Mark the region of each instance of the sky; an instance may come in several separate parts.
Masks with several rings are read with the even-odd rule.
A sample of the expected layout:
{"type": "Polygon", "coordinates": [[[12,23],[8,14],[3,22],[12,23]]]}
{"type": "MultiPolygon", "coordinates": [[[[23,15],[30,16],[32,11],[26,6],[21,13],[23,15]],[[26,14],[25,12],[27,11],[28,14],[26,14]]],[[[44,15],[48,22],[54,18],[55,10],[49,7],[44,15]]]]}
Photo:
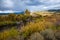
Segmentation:
{"type": "Polygon", "coordinates": [[[40,11],[52,9],[60,9],[60,0],[0,0],[0,13],[3,12],[7,13],[8,12],[21,11],[23,11],[27,9],[31,11],[31,12],[36,11],[40,11]]]}

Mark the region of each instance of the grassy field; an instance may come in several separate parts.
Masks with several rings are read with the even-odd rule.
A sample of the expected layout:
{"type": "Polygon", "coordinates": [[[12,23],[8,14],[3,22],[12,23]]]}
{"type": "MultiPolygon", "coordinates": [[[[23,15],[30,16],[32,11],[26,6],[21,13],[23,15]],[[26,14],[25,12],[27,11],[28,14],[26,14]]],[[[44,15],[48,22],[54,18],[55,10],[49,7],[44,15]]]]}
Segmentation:
{"type": "MultiPolygon", "coordinates": [[[[13,28],[7,29],[0,32],[0,40],[60,40],[60,14],[58,14],[57,13],[49,16],[48,15],[42,16],[42,15],[39,15],[35,17],[35,16],[31,16],[31,15],[24,15],[22,16],[22,15],[18,15],[18,16],[10,16],[13,17],[13,19],[10,19],[9,21],[15,21],[16,22],[16,20],[14,18],[16,18],[17,17],[18,19],[17,21],[19,21],[20,22],[22,19],[23,23],[25,23],[26,25],[24,25],[22,27],[20,27],[18,29],[16,27],[12,27],[13,28]],[[29,19],[29,21],[27,19],[29,19]],[[14,20],[13,19],[14,19],[14,20]],[[20,20],[20,21],[19,20],[20,20]],[[27,22],[28,21],[28,22],[27,22]]],[[[3,20],[4,21],[7,19],[3,20]]],[[[1,26],[1,23],[0,23],[1,26]]],[[[28,13],[29,13],[29,12],[28,13]]],[[[1,19],[2,19],[2,18],[1,19]]],[[[8,22],[9,23],[9,22],[8,22]]]]}

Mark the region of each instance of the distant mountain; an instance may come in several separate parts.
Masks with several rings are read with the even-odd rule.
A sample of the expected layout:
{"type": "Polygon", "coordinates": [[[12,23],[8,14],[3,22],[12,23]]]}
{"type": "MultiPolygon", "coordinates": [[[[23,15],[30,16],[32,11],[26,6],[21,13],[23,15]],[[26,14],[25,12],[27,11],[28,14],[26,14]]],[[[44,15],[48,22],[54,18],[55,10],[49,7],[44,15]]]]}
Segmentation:
{"type": "Polygon", "coordinates": [[[52,10],[47,10],[50,12],[60,12],[60,9],[50,9],[52,10]]]}
{"type": "Polygon", "coordinates": [[[13,14],[24,14],[24,11],[20,12],[16,12],[13,14]]]}
{"type": "Polygon", "coordinates": [[[24,11],[20,12],[18,12],[10,13],[11,12],[5,13],[0,13],[0,15],[4,15],[13,14],[24,14],[24,11]]]}

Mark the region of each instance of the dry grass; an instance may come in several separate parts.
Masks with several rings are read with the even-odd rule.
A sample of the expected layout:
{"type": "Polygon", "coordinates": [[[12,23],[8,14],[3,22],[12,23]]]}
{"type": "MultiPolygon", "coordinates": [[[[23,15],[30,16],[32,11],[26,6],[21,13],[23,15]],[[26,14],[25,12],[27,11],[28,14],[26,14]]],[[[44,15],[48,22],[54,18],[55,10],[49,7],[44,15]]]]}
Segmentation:
{"type": "Polygon", "coordinates": [[[48,28],[52,28],[53,27],[53,23],[49,22],[42,20],[44,21],[38,21],[34,23],[35,22],[32,22],[27,25],[23,27],[22,27],[20,31],[23,36],[26,37],[31,34],[35,32],[39,32],[44,30],[48,28]]]}
{"type": "MultiPolygon", "coordinates": [[[[55,23],[57,23],[57,20],[59,22],[60,19],[59,19],[60,15],[58,17],[55,17],[54,15],[50,17],[50,16],[48,17],[46,16],[46,17],[43,17],[39,19],[38,18],[35,20],[35,22],[31,22],[27,24],[26,26],[21,27],[21,29],[19,30],[20,32],[18,32],[18,30],[14,28],[11,29],[5,30],[3,32],[0,32],[0,40],[21,40],[19,39],[21,37],[22,40],[23,38],[33,37],[32,40],[33,40],[33,38],[35,39],[35,37],[33,37],[34,36],[37,35],[37,39],[38,39],[38,37],[40,37],[41,35],[39,34],[39,32],[44,31],[45,29],[51,29],[52,28],[54,29],[55,28],[55,23]],[[33,35],[33,33],[35,33],[38,32],[38,33],[33,35]],[[19,35],[19,34],[21,34],[19,35]],[[19,36],[21,36],[19,37],[19,36]],[[32,36],[33,35],[33,36],[32,36]],[[39,35],[40,35],[40,36],[39,35]]],[[[60,27],[57,28],[60,30],[60,27]]],[[[46,31],[50,32],[49,30],[46,31]]],[[[48,34],[50,36],[49,33],[48,34]]],[[[29,40],[30,40],[30,39],[29,40]]]]}
{"type": "Polygon", "coordinates": [[[8,40],[9,39],[10,40],[10,39],[17,38],[17,36],[20,34],[18,32],[17,29],[13,28],[8,30],[5,30],[3,32],[0,32],[0,40],[8,40]],[[9,38],[10,38],[10,39],[9,38]]]}

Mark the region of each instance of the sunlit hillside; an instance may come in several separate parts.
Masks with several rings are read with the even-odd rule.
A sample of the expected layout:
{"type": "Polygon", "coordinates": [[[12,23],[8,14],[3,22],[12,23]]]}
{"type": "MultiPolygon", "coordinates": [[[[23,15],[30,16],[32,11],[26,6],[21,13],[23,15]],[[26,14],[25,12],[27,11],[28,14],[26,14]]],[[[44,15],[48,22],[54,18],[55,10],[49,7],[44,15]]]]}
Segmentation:
{"type": "Polygon", "coordinates": [[[54,12],[42,11],[36,11],[38,12],[33,12],[30,14],[34,16],[35,15],[40,15],[45,16],[47,16],[45,15],[50,16],[54,14],[54,12]]]}

